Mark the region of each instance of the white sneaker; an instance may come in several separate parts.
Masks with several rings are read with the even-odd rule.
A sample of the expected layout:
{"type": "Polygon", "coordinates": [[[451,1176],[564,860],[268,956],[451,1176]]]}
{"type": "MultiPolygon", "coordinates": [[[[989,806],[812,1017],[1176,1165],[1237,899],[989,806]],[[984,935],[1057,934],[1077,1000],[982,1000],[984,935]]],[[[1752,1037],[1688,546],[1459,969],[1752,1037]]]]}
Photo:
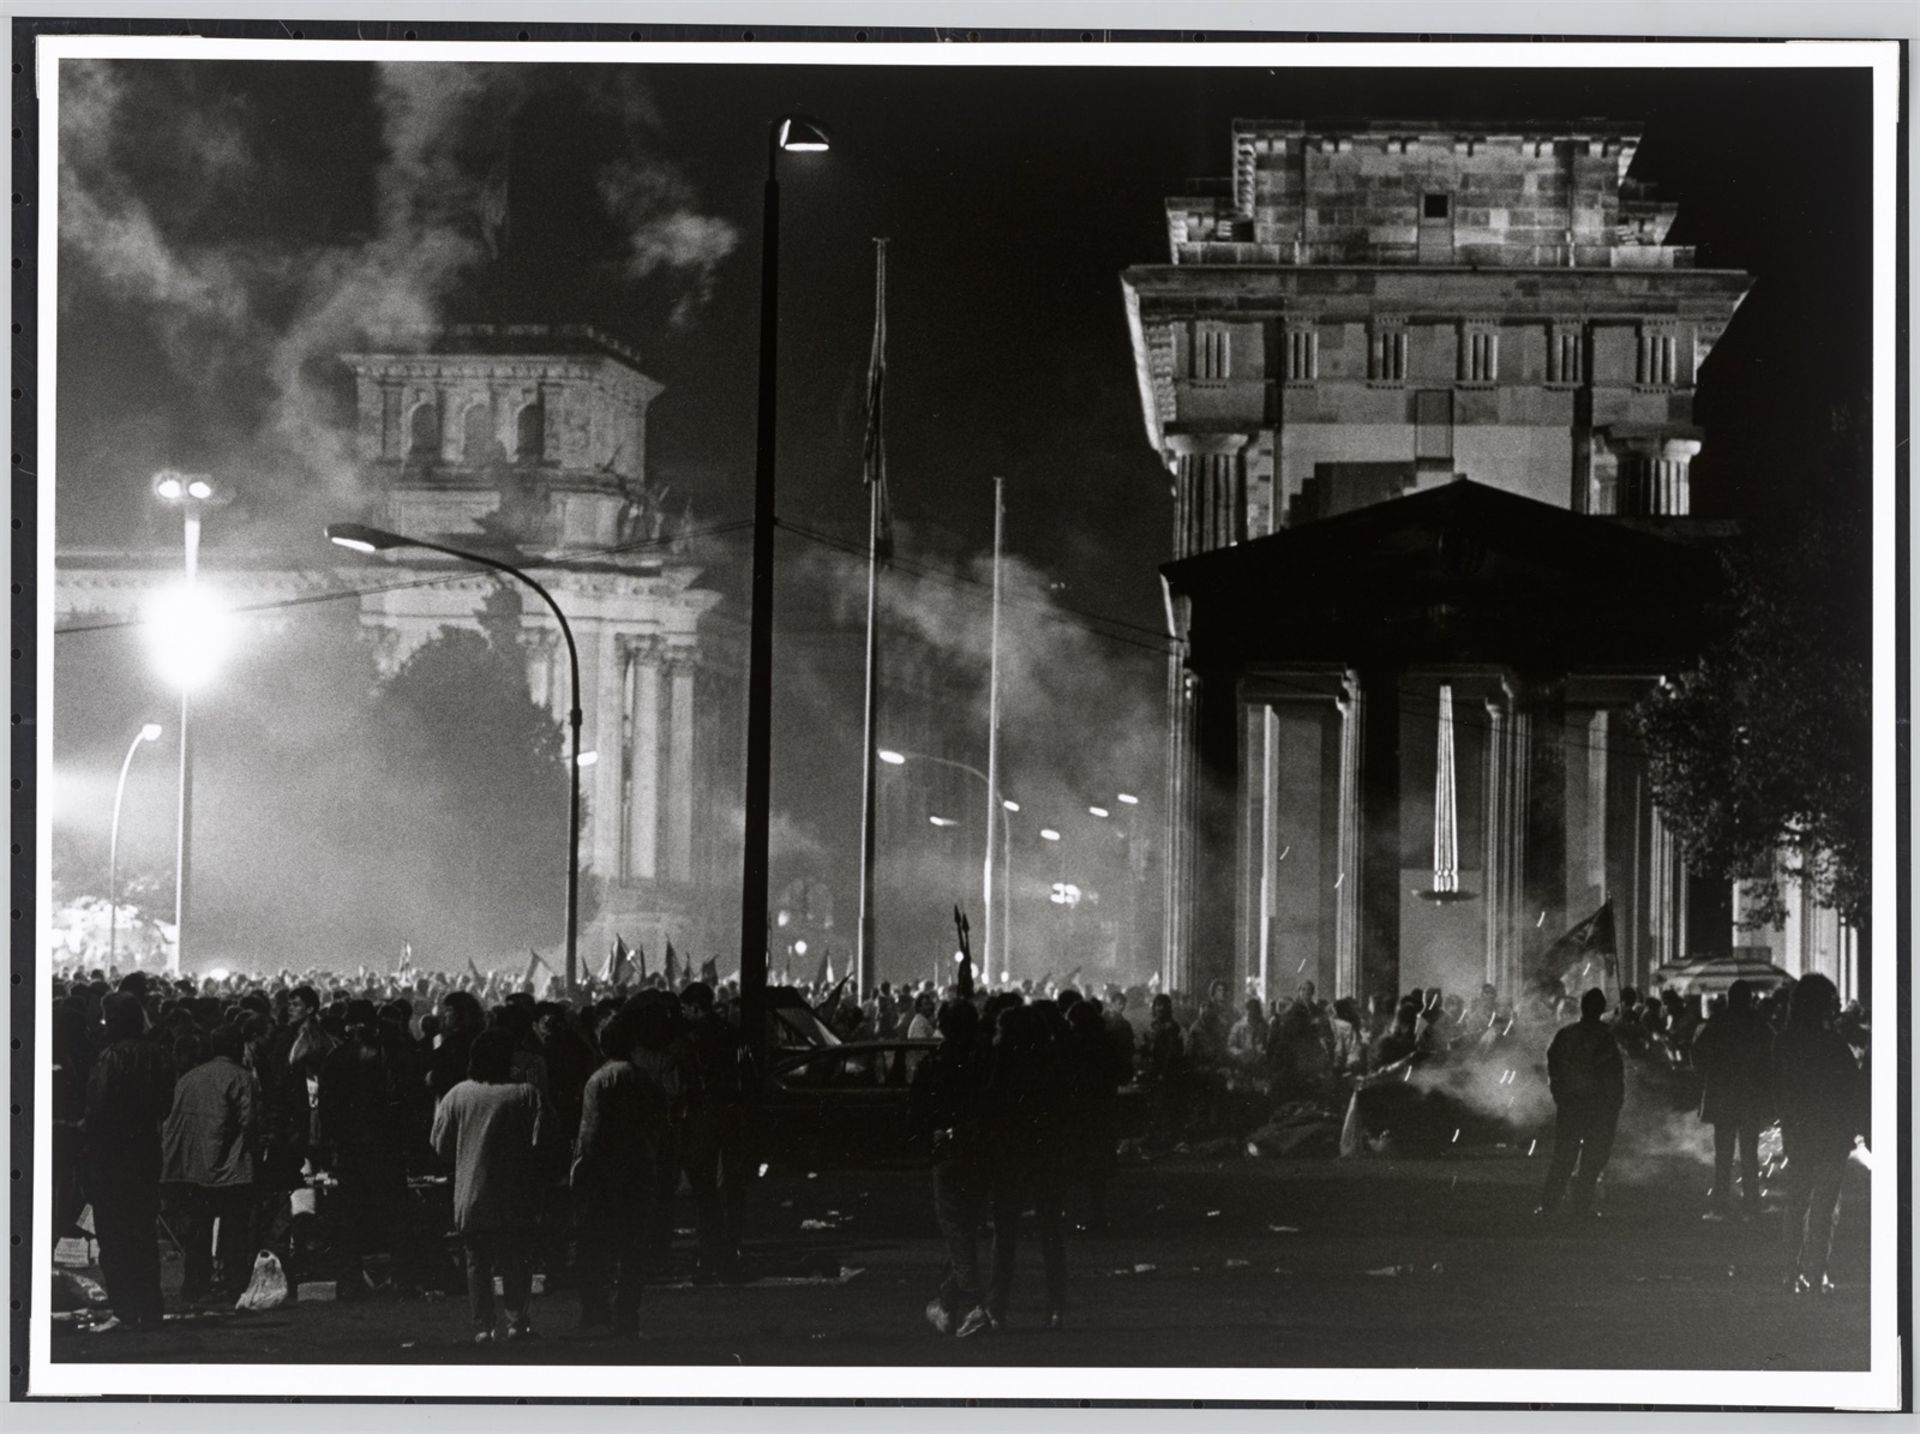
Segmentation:
{"type": "Polygon", "coordinates": [[[948,1334],[952,1324],[951,1313],[936,1299],[929,1302],[925,1308],[925,1314],[928,1321],[937,1332],[942,1335],[948,1334]]]}
{"type": "Polygon", "coordinates": [[[966,1339],[984,1332],[991,1332],[998,1329],[997,1323],[983,1307],[975,1307],[964,1318],[955,1333],[957,1339],[966,1339]]]}

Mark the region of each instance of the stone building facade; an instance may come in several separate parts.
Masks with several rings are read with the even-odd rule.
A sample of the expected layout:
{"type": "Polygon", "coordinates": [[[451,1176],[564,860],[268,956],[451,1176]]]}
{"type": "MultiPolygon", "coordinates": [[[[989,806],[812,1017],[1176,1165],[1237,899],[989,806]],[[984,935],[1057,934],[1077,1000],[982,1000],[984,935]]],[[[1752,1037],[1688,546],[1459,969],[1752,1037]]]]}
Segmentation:
{"type": "MultiPolygon", "coordinates": [[[[1572,564],[1584,533],[1611,544],[1622,527],[1647,540],[1624,555],[1665,572],[1671,553],[1717,541],[1725,528],[1692,518],[1691,467],[1704,438],[1692,419],[1696,384],[1751,277],[1694,267],[1692,250],[1666,243],[1676,210],[1629,174],[1639,138],[1629,126],[1238,122],[1232,133],[1233,174],[1217,194],[1168,201],[1168,263],[1128,268],[1123,284],[1147,436],[1172,479],[1168,618],[1180,650],[1171,668],[1165,979],[1193,989],[1214,978],[1318,976],[1321,990],[1517,982],[1529,947],[1612,898],[1631,980],[1688,951],[1731,945],[1727,897],[1690,881],[1651,807],[1620,712],[1685,653],[1653,631],[1583,653],[1531,631],[1524,608],[1465,639],[1440,590],[1473,611],[1486,600],[1488,522],[1553,543],[1572,564]],[[1442,491],[1462,481],[1516,499],[1522,506],[1455,501],[1336,530],[1353,570],[1417,571],[1428,547],[1446,549],[1429,589],[1402,592],[1406,608],[1375,610],[1385,638],[1336,652],[1277,610],[1264,625],[1208,614],[1215,632],[1236,632],[1196,666],[1196,603],[1304,601],[1288,576],[1261,564],[1302,564],[1319,526],[1442,491]],[[1466,901],[1432,897],[1438,712],[1459,713],[1449,775],[1466,901]],[[1596,523],[1596,530],[1522,516],[1533,508],[1596,523]],[[1346,547],[1366,536],[1401,552],[1346,547]]],[[[1507,574],[1531,599],[1582,604],[1516,558],[1507,574]]],[[[1379,595],[1346,590],[1349,608],[1379,595]]]]}
{"type": "MultiPolygon", "coordinates": [[[[533,570],[567,614],[579,650],[584,749],[597,759],[585,773],[582,869],[599,882],[600,914],[581,939],[582,962],[597,970],[614,931],[657,952],[670,937],[683,954],[731,950],[737,925],[737,835],[725,814],[737,807],[739,663],[706,619],[722,597],[700,583],[703,566],[687,533],[690,505],[647,475],[647,408],[662,391],[627,347],[586,326],[486,325],[387,335],[377,349],[342,356],[355,386],[356,452],[367,504],[337,516],[492,554],[533,570]]],[[[247,554],[209,546],[202,578],[237,602],[259,603],[353,588],[383,669],[391,671],[445,627],[472,627],[502,581],[470,564],[408,549],[356,562],[314,533],[314,566],[298,571],[267,569],[247,554]]],[[[56,560],[60,611],[135,611],[147,591],[177,573],[177,553],[154,554],[149,561],[71,552],[56,560]]],[[[523,593],[520,619],[531,693],[564,725],[570,692],[567,652],[556,622],[534,594],[523,593]]]]}

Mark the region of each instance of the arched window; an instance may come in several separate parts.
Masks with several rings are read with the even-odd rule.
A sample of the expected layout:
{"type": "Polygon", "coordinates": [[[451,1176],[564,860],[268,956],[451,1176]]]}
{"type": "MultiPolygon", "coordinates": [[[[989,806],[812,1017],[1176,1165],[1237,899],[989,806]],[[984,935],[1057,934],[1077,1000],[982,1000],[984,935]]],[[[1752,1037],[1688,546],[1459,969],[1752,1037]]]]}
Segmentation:
{"type": "Polygon", "coordinates": [[[544,403],[537,398],[518,411],[516,423],[516,459],[522,463],[538,463],[544,458],[544,403]]]}
{"type": "Polygon", "coordinates": [[[496,441],[493,429],[491,404],[480,400],[468,407],[464,417],[464,461],[469,464],[483,464],[493,460],[496,441]]]}
{"type": "Polygon", "coordinates": [[[436,462],[440,457],[441,435],[439,409],[432,400],[426,400],[414,408],[409,419],[408,457],[418,462],[436,462]]]}

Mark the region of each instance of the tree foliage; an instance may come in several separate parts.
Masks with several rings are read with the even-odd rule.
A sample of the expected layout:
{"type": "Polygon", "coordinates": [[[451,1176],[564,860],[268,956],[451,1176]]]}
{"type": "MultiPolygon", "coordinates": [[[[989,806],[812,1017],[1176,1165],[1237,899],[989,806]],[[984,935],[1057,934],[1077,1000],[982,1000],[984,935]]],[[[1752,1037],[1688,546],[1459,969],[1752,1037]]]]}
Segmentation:
{"type": "Polygon", "coordinates": [[[1749,881],[1751,921],[1778,926],[1785,918],[1788,883],[1798,878],[1812,897],[1859,925],[1868,911],[1872,804],[1870,563],[1864,523],[1842,503],[1754,536],[1728,558],[1726,637],[1689,669],[1648,695],[1632,713],[1633,725],[1648,751],[1654,800],[1697,873],[1749,881]]]}
{"type": "Polygon", "coordinates": [[[565,919],[569,776],[561,723],[528,693],[525,654],[517,641],[518,596],[502,590],[489,599],[481,630],[447,628],[415,650],[375,694],[380,754],[394,792],[408,793],[409,809],[391,815],[410,832],[420,880],[437,893],[447,917],[441,930],[426,938],[444,959],[460,949],[500,950],[552,944],[565,919]]]}

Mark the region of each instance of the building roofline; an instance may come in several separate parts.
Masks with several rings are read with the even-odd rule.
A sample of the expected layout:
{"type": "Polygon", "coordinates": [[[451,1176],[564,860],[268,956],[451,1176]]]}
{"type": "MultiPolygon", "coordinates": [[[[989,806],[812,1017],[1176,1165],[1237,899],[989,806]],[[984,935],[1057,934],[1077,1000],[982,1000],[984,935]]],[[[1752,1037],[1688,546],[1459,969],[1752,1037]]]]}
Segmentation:
{"type": "Polygon", "coordinates": [[[639,350],[592,324],[467,324],[407,326],[379,330],[369,335],[369,344],[339,356],[346,362],[362,359],[432,355],[510,355],[514,356],[598,354],[615,360],[644,377],[639,350]]]}

